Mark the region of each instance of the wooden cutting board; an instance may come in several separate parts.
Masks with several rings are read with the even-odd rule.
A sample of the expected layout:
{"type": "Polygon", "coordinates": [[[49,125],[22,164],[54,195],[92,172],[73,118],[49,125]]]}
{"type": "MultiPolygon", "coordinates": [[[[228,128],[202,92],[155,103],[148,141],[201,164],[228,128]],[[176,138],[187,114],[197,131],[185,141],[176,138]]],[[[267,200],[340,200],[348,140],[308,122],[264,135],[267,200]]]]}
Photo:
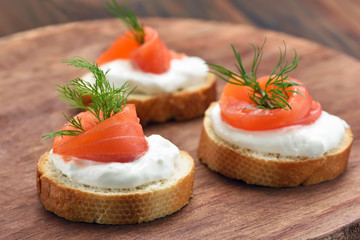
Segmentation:
{"type": "MultiPolygon", "coordinates": [[[[334,180],[314,186],[278,189],[248,185],[241,181],[232,180],[211,171],[197,160],[196,155],[202,121],[201,117],[190,121],[150,125],[145,128],[145,134],[159,133],[195,157],[196,169],[193,197],[187,206],[175,214],[147,223],[137,225],[113,226],[70,222],[44,210],[37,197],[35,181],[36,164],[40,155],[51,148],[51,141],[41,142],[40,137],[47,132],[59,129],[64,123],[61,111],[71,114],[76,110],[67,110],[66,105],[57,98],[54,84],[62,84],[85,73],[60,62],[64,58],[80,56],[92,61],[123,31],[122,23],[117,19],[96,21],[79,22],[37,29],[5,37],[0,39],[0,127],[1,131],[0,144],[1,167],[0,172],[0,202],[1,208],[0,235],[6,239],[30,238],[93,239],[105,238],[174,239],[244,239],[255,238],[278,239],[296,239],[332,237],[360,237],[360,178],[359,135],[360,103],[358,95],[360,88],[357,83],[360,75],[360,61],[306,40],[297,38],[281,33],[259,29],[250,26],[195,20],[150,18],[142,21],[156,28],[169,47],[188,54],[201,57],[207,61],[233,68],[234,57],[229,43],[235,44],[248,68],[252,58],[252,50],[248,42],[260,45],[266,37],[267,42],[259,75],[268,74],[278,59],[278,48],[285,41],[291,56],[293,47],[303,56],[300,66],[290,75],[303,81],[315,99],[321,102],[323,109],[346,120],[352,127],[355,137],[349,163],[346,173],[334,180]]],[[[218,80],[218,93],[225,84],[218,80]]]]}

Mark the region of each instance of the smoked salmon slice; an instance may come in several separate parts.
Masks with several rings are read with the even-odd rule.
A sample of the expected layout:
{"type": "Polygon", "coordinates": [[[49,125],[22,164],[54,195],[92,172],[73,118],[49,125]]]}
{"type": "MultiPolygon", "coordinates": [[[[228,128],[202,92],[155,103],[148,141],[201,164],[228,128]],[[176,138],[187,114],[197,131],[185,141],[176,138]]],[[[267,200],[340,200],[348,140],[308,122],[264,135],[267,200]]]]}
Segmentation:
{"type": "MultiPolygon", "coordinates": [[[[82,126],[85,131],[86,131],[96,126],[98,122],[97,118],[93,114],[88,111],[84,111],[86,112],[82,112],[76,115],[74,118],[78,118],[77,117],[81,119],[82,126]]],[[[73,139],[73,136],[56,136],[53,143],[53,149],[57,148],[61,145],[73,139]]],[[[73,127],[68,125],[68,123],[61,128],[61,130],[77,130],[73,127]]]]}
{"type": "MultiPolygon", "coordinates": [[[[255,104],[249,97],[252,93],[250,87],[236,85],[227,83],[224,89],[219,103],[221,111],[221,116],[224,121],[235,128],[254,131],[269,130],[300,124],[305,125],[313,123],[321,114],[321,107],[319,103],[313,100],[306,88],[300,81],[293,79],[289,79],[291,80],[301,84],[302,85],[293,86],[288,89],[289,90],[297,91],[299,93],[293,93],[289,95],[287,100],[292,109],[282,109],[284,108],[270,109],[262,109],[250,106],[255,104]]],[[[269,76],[265,76],[257,80],[262,88],[264,89],[269,76]]]]}
{"type": "Polygon", "coordinates": [[[131,53],[131,59],[136,66],[145,72],[149,72],[158,74],[166,72],[170,67],[171,55],[170,51],[160,38],[158,32],[154,29],[150,27],[144,27],[145,35],[145,40],[143,44],[131,53]]]}
{"type": "MultiPolygon", "coordinates": [[[[135,106],[132,104],[127,104],[122,111],[117,113],[111,117],[99,123],[93,114],[89,112],[84,112],[77,115],[82,120],[82,124],[85,132],[77,136],[56,137],[53,146],[53,152],[57,154],[90,160],[101,162],[122,162],[122,163],[134,161],[145,153],[148,149],[148,144],[136,114],[135,106]]],[[[70,127],[66,125],[62,128],[69,129],[70,127]]]]}
{"type": "Polygon", "coordinates": [[[108,49],[103,52],[98,58],[96,62],[100,66],[108,62],[112,61],[116,59],[130,59],[132,51],[140,46],[140,44],[136,41],[133,33],[129,30],[124,33],[124,34],[120,36],[110,45],[108,49]]]}
{"type": "Polygon", "coordinates": [[[107,50],[103,52],[97,60],[97,64],[100,66],[108,62],[112,61],[116,59],[130,59],[134,65],[136,67],[140,69],[144,72],[159,74],[163,73],[169,70],[170,64],[171,59],[176,58],[180,58],[185,54],[178,54],[173,51],[168,49],[167,47],[161,39],[157,31],[153,28],[148,26],[144,26],[144,30],[145,36],[143,44],[139,44],[135,39],[134,35],[130,30],[126,32],[121,36],[117,38],[107,50]]]}

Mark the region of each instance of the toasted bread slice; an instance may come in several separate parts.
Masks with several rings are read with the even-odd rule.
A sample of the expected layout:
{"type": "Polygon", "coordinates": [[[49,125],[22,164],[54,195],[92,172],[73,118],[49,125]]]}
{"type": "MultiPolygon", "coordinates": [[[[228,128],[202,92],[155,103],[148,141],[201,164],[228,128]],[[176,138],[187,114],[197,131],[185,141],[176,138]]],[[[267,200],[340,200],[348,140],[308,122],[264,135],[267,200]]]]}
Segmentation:
{"type": "Polygon", "coordinates": [[[171,93],[154,95],[132,94],[129,97],[127,102],[135,104],[138,116],[142,125],[145,125],[149,122],[164,122],[168,120],[173,119],[180,121],[194,118],[203,115],[210,103],[216,100],[216,80],[215,75],[208,73],[206,80],[203,84],[182,89],[182,90],[171,93]]]}
{"type": "Polygon", "coordinates": [[[73,182],[66,176],[59,171],[49,159],[49,153],[44,153],[38,161],[37,178],[37,190],[39,198],[45,209],[71,221],[93,222],[103,224],[126,224],[139,223],[153,220],[168,215],[177,211],[186,205],[192,193],[194,173],[194,162],[188,153],[181,151],[180,156],[175,162],[175,173],[170,179],[158,181],[148,184],[133,188],[120,189],[116,188],[99,188],[73,182]]]}
{"type": "Polygon", "coordinates": [[[228,177],[242,180],[249,184],[276,187],[292,187],[302,185],[310,185],[326,181],[336,177],[345,171],[347,164],[353,139],[353,136],[350,128],[346,128],[346,135],[339,146],[325,153],[323,157],[316,158],[294,157],[284,157],[277,154],[265,154],[261,153],[234,145],[218,137],[213,129],[210,114],[211,108],[216,105],[214,104],[206,111],[198,151],[198,158],[211,169],[228,177]]]}

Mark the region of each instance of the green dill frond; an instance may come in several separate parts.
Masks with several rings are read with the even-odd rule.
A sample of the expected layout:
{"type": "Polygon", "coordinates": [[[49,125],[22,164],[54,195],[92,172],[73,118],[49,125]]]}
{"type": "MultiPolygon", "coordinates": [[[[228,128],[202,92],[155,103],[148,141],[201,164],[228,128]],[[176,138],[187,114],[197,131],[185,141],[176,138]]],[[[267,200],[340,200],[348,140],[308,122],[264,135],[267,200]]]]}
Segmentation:
{"type": "Polygon", "coordinates": [[[49,138],[54,138],[58,136],[62,136],[60,137],[67,136],[78,136],[81,132],[77,130],[61,130],[59,131],[51,132],[47,134],[42,136],[42,141],[47,140],[49,138]]]}
{"type": "Polygon", "coordinates": [[[116,17],[118,17],[134,35],[135,39],[139,44],[143,44],[144,43],[145,33],[143,27],[143,25],[139,23],[135,14],[132,10],[128,8],[124,9],[120,7],[120,5],[115,1],[117,0],[113,0],[111,4],[111,2],[106,4],[106,7],[109,13],[110,13],[116,17]]]}
{"type": "Polygon", "coordinates": [[[132,92],[134,89],[129,92],[127,82],[118,89],[105,78],[107,73],[100,69],[95,63],[92,64],[80,57],[76,57],[72,59],[67,59],[63,61],[80,69],[85,68],[92,72],[95,79],[95,83],[90,83],[79,78],[71,81],[66,85],[62,87],[58,90],[61,98],[73,105],[73,108],[81,108],[94,114],[98,120],[100,122],[110,117],[114,114],[121,111],[126,104],[127,98],[132,92]],[[90,95],[92,103],[88,105],[84,105],[82,98],[83,95],[90,95]]]}
{"type": "Polygon", "coordinates": [[[279,108],[292,110],[287,101],[289,95],[294,93],[301,94],[296,91],[289,90],[289,87],[301,85],[298,83],[290,80],[287,74],[295,69],[298,65],[302,56],[298,56],[296,51],[294,48],[294,58],[290,64],[285,60],[286,54],[286,45],[284,41],[284,51],[279,47],[280,55],[279,59],[271,73],[268,80],[265,85],[265,89],[261,88],[257,80],[257,73],[262,57],[264,44],[265,46],[266,39],[260,47],[256,47],[254,44],[250,43],[254,50],[254,55],[250,72],[245,71],[240,54],[232,44],[231,46],[234,54],[237,61],[235,66],[238,71],[238,73],[233,72],[226,68],[216,64],[206,63],[214,69],[211,72],[221,79],[229,83],[237,85],[249,87],[253,90],[249,97],[256,104],[252,104],[251,107],[256,107],[262,109],[274,109],[279,108]]]}
{"type": "Polygon", "coordinates": [[[75,129],[79,129],[77,131],[81,132],[85,132],[85,131],[82,126],[81,121],[81,120],[77,115],[76,118],[72,117],[67,117],[63,112],[63,115],[69,123],[68,126],[71,126],[75,128],[75,129]]]}
{"type": "MultiPolygon", "coordinates": [[[[96,82],[92,84],[79,78],[70,81],[64,85],[57,85],[60,98],[72,105],[68,108],[79,108],[92,113],[97,118],[97,122],[101,122],[109,118],[113,115],[121,111],[126,104],[128,96],[136,89],[129,90],[127,83],[123,84],[120,88],[117,88],[106,79],[107,72],[105,72],[98,67],[95,63],[90,63],[82,57],[76,57],[72,59],[66,59],[62,61],[80,69],[85,68],[92,72],[96,82]],[[86,105],[83,102],[83,95],[89,95],[93,103],[86,105]]],[[[48,138],[59,136],[76,136],[86,131],[83,128],[80,117],[69,117],[62,113],[68,122],[68,125],[74,128],[76,130],[63,130],[50,133],[42,137],[43,141],[48,138]]]]}

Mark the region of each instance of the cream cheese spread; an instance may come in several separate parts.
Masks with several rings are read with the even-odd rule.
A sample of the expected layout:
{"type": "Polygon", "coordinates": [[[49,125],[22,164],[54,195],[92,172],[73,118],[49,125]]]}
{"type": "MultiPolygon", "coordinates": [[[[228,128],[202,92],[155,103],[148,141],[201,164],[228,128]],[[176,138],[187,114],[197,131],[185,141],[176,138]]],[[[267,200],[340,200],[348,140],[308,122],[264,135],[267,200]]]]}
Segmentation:
{"type": "MultiPolygon", "coordinates": [[[[184,56],[183,58],[170,60],[170,68],[167,72],[160,74],[146,73],[134,67],[130,60],[126,59],[119,59],[112,61],[100,66],[100,69],[105,71],[110,70],[107,74],[108,81],[116,87],[120,87],[127,81],[131,89],[136,86],[135,93],[151,95],[174,92],[186,88],[199,85],[204,83],[209,69],[204,60],[198,57],[194,57],[184,56]]],[[[95,82],[94,76],[90,73],[85,75],[82,79],[91,83],[95,82]]]]}
{"type": "Polygon", "coordinates": [[[166,139],[158,135],[152,135],[146,139],[148,140],[149,147],[148,151],[141,157],[133,162],[125,163],[112,162],[110,163],[104,163],[93,161],[75,158],[69,161],[64,161],[62,155],[54,154],[51,149],[50,155],[50,159],[59,170],[73,181],[84,184],[96,187],[113,188],[128,188],[135,187],[161,180],[170,178],[175,171],[175,161],[180,155],[179,149],[176,146],[166,139]]]}
{"type": "Polygon", "coordinates": [[[214,131],[219,137],[232,144],[263,153],[275,153],[283,156],[298,157],[319,157],[331,149],[337,147],[344,137],[345,135],[345,129],[350,126],[343,120],[322,110],[321,116],[313,123],[308,125],[298,125],[271,130],[261,131],[250,131],[238,129],[231,126],[222,120],[220,107],[218,103],[212,110],[210,115],[214,131]]]}

